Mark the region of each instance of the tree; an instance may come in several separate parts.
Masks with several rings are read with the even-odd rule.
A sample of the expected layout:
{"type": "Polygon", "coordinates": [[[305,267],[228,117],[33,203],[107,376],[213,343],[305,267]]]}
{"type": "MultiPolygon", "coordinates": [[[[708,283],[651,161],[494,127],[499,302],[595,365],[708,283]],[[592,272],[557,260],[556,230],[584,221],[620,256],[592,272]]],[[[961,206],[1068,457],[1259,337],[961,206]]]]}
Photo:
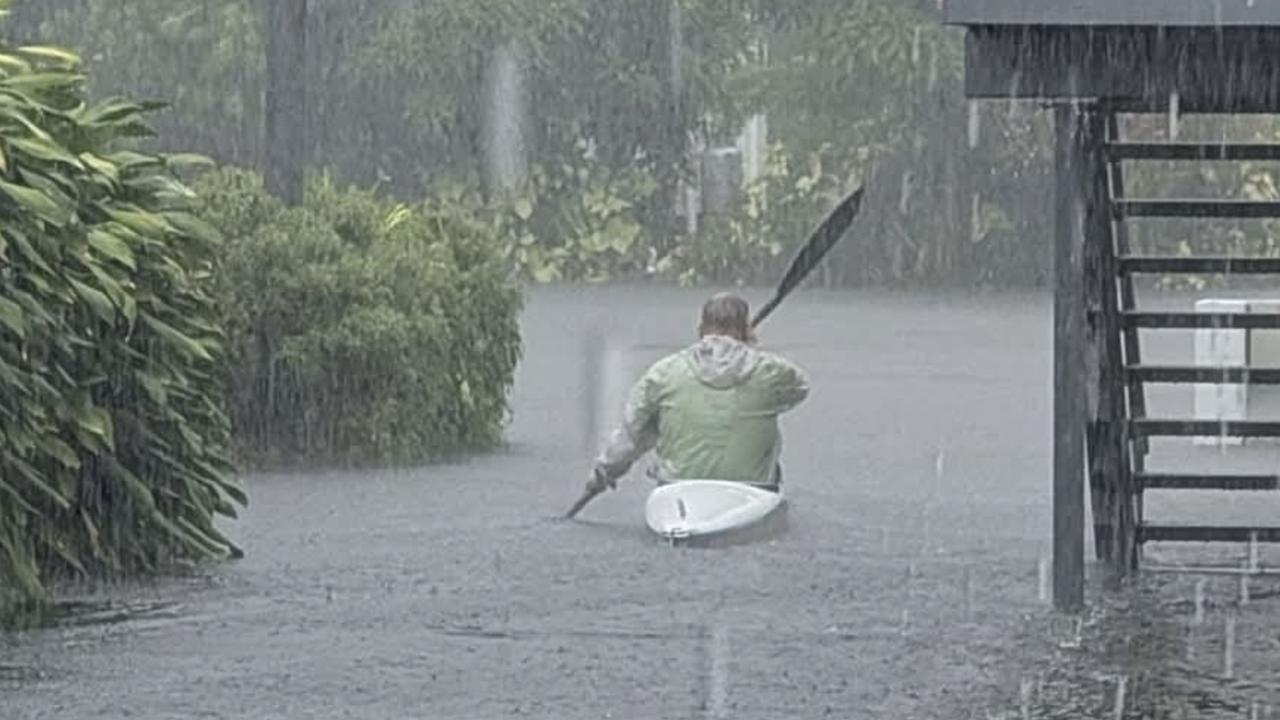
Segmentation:
{"type": "Polygon", "coordinates": [[[293,206],[303,201],[307,150],[307,95],[306,40],[307,0],[266,0],[265,23],[266,27],[267,83],[265,118],[265,161],[264,174],[269,191],[293,206]]]}

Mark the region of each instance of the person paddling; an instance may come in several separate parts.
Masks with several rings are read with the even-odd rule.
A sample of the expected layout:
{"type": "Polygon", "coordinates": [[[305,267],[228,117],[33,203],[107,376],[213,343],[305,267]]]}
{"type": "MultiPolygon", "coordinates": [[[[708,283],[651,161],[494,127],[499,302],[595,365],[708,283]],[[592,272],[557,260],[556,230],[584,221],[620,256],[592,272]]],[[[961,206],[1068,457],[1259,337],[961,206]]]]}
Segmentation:
{"type": "Polygon", "coordinates": [[[651,366],[630,390],[621,425],[613,431],[593,467],[587,486],[588,495],[612,488],[649,449],[657,451],[659,483],[689,478],[741,481],[776,491],[781,483],[779,416],[805,401],[809,392],[808,378],[798,366],[780,356],[757,349],[747,301],[733,294],[723,293],[711,297],[702,307],[698,341],[688,348],[668,356],[651,366]]]}

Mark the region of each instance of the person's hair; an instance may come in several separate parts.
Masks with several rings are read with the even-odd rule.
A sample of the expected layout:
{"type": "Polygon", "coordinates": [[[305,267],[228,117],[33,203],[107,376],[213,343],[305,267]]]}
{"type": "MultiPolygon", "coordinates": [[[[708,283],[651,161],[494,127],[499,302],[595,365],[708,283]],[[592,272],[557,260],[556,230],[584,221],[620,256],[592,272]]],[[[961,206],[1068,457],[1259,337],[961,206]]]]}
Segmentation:
{"type": "Polygon", "coordinates": [[[700,329],[701,334],[722,334],[745,340],[749,332],[749,304],[743,299],[731,293],[721,293],[713,296],[703,305],[701,316],[700,329]]]}

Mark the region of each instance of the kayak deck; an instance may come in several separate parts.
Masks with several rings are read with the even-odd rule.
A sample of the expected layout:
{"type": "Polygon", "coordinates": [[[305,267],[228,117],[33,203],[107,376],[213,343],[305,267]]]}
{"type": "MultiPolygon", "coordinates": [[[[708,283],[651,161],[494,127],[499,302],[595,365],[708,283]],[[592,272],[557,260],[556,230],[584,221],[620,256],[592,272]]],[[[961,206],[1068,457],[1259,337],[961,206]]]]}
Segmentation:
{"type": "Polygon", "coordinates": [[[676,481],[661,485],[650,493],[645,505],[646,523],[653,532],[674,543],[697,544],[750,541],[774,534],[785,526],[787,502],[780,492],[741,482],[714,480],[691,479],[676,481]]]}

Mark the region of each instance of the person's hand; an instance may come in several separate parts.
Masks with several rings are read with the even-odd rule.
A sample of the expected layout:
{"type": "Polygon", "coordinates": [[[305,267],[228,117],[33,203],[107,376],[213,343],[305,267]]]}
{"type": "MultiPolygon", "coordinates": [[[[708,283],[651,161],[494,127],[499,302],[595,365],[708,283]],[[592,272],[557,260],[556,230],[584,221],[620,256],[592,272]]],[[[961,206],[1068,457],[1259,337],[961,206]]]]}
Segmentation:
{"type": "Polygon", "coordinates": [[[617,485],[616,479],[608,479],[604,473],[600,468],[595,468],[592,472],[591,478],[587,482],[586,487],[587,491],[595,493],[602,492],[607,489],[616,489],[617,485]]]}

